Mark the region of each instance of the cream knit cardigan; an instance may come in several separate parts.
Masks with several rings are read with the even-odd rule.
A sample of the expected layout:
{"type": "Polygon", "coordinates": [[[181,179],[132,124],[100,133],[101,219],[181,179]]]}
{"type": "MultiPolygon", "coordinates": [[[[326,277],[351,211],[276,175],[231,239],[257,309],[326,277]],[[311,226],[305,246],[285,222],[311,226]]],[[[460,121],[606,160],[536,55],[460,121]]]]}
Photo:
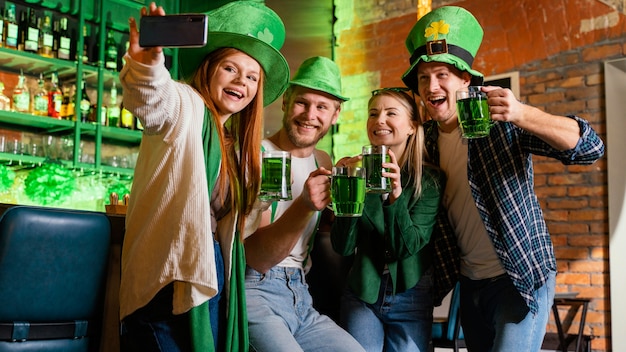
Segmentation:
{"type": "MultiPolygon", "coordinates": [[[[163,54],[159,65],[147,66],[133,60],[126,54],[126,63],[120,74],[123,90],[123,105],[140,119],[144,127],[126,219],[126,230],[123,244],[120,293],[120,320],[150,302],[157,292],[169,283],[174,282],[173,313],[179,314],[203,303],[216,294],[217,284],[212,237],[208,187],[202,143],[202,131],[205,106],[200,96],[189,86],[173,80],[164,65],[163,54]]],[[[225,262],[226,283],[230,282],[232,243],[234,235],[236,213],[231,213],[219,222],[217,231],[225,262]]],[[[209,151],[210,157],[220,157],[220,150],[209,151]]]]}

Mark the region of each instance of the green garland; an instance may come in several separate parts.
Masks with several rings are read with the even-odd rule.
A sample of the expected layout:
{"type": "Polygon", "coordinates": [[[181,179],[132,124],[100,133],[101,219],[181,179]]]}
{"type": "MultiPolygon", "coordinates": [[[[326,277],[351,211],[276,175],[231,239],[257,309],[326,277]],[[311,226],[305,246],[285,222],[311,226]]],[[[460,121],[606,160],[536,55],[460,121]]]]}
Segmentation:
{"type": "Polygon", "coordinates": [[[0,164],[0,192],[3,192],[11,188],[14,182],[15,178],[15,172],[4,164],[0,164]]]}
{"type": "Polygon", "coordinates": [[[30,172],[24,182],[25,186],[25,194],[32,200],[42,205],[48,205],[57,203],[61,203],[74,191],[76,184],[75,178],[71,170],[63,168],[62,166],[52,163],[46,163],[41,166],[36,168],[30,172]]]}

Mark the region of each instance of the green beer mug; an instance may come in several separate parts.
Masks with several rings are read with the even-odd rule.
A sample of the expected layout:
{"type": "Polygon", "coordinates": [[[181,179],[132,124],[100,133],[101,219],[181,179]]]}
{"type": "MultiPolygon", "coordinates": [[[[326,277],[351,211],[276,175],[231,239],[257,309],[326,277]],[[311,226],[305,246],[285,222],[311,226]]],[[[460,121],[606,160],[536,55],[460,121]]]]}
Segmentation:
{"type": "Polygon", "coordinates": [[[490,129],[494,123],[491,119],[487,99],[486,93],[481,91],[481,86],[470,86],[459,89],[456,93],[457,113],[460,126],[463,137],[468,139],[485,137],[489,135],[490,129]]]}
{"type": "Polygon", "coordinates": [[[331,189],[332,209],[336,217],[361,217],[364,206],[365,196],[365,169],[360,167],[345,166],[343,167],[332,167],[331,189]]]}
{"type": "Polygon", "coordinates": [[[372,145],[362,146],[362,164],[366,172],[366,193],[389,193],[391,190],[391,183],[389,178],[381,176],[383,172],[388,171],[382,167],[382,162],[390,162],[390,157],[388,153],[388,147],[384,145],[378,146],[372,145]]]}
{"type": "Polygon", "coordinates": [[[291,157],[289,152],[285,151],[274,150],[272,151],[262,151],[262,180],[260,190],[259,198],[264,201],[284,201],[292,199],[291,188],[291,157]]]}

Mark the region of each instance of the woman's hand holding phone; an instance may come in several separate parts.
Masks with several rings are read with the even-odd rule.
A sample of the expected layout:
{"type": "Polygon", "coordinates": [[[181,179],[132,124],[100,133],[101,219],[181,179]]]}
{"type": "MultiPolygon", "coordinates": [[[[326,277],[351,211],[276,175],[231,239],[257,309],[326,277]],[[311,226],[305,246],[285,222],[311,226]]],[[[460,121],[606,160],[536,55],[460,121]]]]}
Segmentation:
{"type": "MultiPolygon", "coordinates": [[[[158,46],[142,48],[139,44],[139,32],[137,28],[137,23],[135,18],[131,17],[129,20],[129,44],[128,53],[133,60],[140,62],[146,65],[154,65],[160,62],[160,56],[163,48],[158,46]]],[[[165,12],[162,6],[157,6],[154,2],[150,2],[149,8],[143,7],[140,12],[141,16],[165,16],[165,12]]]]}

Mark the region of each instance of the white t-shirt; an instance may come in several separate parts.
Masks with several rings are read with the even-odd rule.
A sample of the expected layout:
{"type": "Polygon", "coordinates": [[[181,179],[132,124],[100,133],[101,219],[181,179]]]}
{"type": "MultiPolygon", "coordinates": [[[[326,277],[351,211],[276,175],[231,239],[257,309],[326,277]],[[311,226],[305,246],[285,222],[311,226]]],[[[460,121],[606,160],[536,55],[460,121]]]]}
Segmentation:
{"type": "Polygon", "coordinates": [[[462,138],[459,127],[449,134],[439,131],[438,144],[440,155],[440,165],[447,177],[446,187],[443,196],[443,203],[447,210],[448,217],[457,237],[457,242],[461,252],[461,274],[471,279],[477,280],[494,277],[504,273],[504,269],[496,253],[477,208],[470,189],[467,172],[468,150],[467,140],[462,138]]]}
{"type": "MultiPolygon", "coordinates": [[[[305,230],[288,256],[277,266],[302,268],[303,264],[309,253],[309,242],[316,229],[319,215],[318,211],[310,220],[305,230]]],[[[292,183],[291,185],[292,199],[299,197],[302,192],[305,183],[310,173],[318,168],[313,152],[311,155],[305,158],[291,157],[291,171],[292,183]]],[[[280,201],[275,203],[275,209],[273,211],[273,221],[279,218],[289,207],[293,201],[280,201]]],[[[269,140],[263,140],[262,144],[265,150],[281,150],[269,140]]],[[[304,269],[307,273],[311,266],[311,260],[308,260],[304,269]]],[[[269,208],[273,209],[274,205],[269,208]]]]}

